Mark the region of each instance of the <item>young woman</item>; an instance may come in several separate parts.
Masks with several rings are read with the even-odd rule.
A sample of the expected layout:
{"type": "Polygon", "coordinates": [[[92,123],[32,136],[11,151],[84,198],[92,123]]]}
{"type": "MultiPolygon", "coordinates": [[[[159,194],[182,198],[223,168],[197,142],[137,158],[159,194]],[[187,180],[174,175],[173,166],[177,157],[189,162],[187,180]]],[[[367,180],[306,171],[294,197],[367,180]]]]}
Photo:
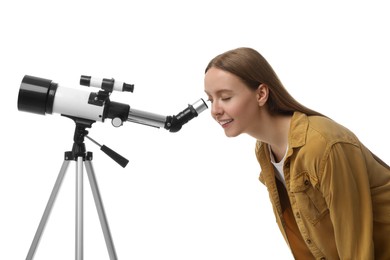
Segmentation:
{"type": "Polygon", "coordinates": [[[250,48],[239,48],[220,54],[210,61],[205,72],[205,91],[211,103],[211,115],[223,128],[227,137],[235,137],[245,132],[256,139],[255,151],[261,170],[259,179],[267,188],[279,228],[296,259],[351,259],[355,260],[390,259],[390,167],[369,151],[352,132],[323,115],[304,106],[298,102],[288,93],[267,61],[256,51],[250,48]]]}

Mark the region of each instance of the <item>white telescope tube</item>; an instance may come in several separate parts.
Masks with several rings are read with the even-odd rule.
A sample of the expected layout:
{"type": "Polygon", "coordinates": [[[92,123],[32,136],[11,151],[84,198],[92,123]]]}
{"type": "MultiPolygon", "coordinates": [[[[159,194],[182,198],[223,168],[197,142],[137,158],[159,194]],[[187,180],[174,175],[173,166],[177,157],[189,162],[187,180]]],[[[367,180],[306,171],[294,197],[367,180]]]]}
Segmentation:
{"type": "Polygon", "coordinates": [[[53,105],[53,112],[61,114],[97,121],[103,122],[104,120],[103,113],[104,109],[104,105],[100,106],[89,104],[89,98],[91,93],[83,90],[63,87],[58,86],[55,95],[53,105]]]}

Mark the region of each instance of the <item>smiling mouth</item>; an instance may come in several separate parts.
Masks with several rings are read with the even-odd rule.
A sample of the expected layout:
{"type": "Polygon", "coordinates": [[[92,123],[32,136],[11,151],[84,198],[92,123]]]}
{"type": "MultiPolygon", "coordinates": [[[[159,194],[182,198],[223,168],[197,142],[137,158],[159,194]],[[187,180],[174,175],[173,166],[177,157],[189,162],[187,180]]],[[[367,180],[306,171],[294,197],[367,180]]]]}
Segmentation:
{"type": "Polygon", "coordinates": [[[227,125],[233,121],[233,119],[230,119],[226,120],[218,120],[218,123],[223,127],[227,126],[227,125]]]}

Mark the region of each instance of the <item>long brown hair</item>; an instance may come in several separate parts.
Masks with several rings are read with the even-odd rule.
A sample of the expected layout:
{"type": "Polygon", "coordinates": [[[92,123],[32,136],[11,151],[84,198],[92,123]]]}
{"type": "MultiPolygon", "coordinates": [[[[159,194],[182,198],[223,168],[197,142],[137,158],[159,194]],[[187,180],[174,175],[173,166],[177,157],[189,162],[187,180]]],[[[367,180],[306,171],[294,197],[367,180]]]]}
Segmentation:
{"type": "Polygon", "coordinates": [[[269,89],[269,97],[267,103],[268,108],[271,115],[291,115],[296,111],[302,112],[308,115],[323,115],[304,106],[294,99],[285,88],[271,66],[261,54],[252,48],[242,47],[236,49],[230,50],[219,55],[212,59],[207,66],[205,72],[207,72],[211,67],[215,67],[231,73],[237,76],[251,89],[255,90],[263,83],[267,85],[269,89]]]}

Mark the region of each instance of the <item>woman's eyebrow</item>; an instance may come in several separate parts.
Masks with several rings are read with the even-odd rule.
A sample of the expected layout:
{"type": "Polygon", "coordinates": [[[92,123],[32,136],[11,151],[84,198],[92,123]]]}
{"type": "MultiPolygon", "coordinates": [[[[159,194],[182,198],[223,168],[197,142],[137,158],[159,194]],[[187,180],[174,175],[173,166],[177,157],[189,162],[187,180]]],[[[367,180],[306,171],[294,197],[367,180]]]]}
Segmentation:
{"type": "MultiPolygon", "coordinates": [[[[214,93],[217,95],[223,93],[232,93],[233,91],[234,90],[226,89],[221,89],[219,90],[218,90],[214,93]]],[[[210,93],[208,93],[205,89],[205,93],[208,95],[210,95],[210,93]]]]}

